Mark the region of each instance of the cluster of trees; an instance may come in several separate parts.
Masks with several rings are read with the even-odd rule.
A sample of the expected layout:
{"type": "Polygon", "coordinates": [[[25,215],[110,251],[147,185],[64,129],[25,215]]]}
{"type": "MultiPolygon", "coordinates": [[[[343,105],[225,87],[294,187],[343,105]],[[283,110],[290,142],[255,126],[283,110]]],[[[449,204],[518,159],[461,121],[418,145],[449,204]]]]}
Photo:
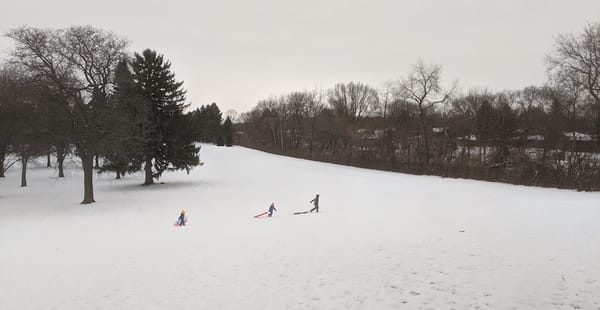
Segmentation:
{"type": "Polygon", "coordinates": [[[181,81],[177,81],[168,61],[161,54],[149,49],[132,55],[126,51],[129,42],[115,34],[89,26],[77,26],[64,29],[46,29],[23,27],[11,30],[5,35],[16,43],[8,61],[0,67],[0,176],[16,162],[20,161],[22,169],[22,186],[26,186],[26,171],[29,158],[46,155],[50,166],[50,154],[56,154],[59,177],[64,177],[63,163],[67,154],[73,153],[81,159],[84,183],[84,204],[94,202],[93,181],[94,167],[99,172],[115,171],[117,177],[143,169],[145,173],[144,185],[151,185],[166,170],[189,170],[200,164],[198,142],[203,134],[210,135],[204,129],[213,126],[217,116],[207,114],[218,112],[219,127],[221,118],[217,105],[210,105],[210,112],[186,113],[186,92],[181,81]]]}
{"type": "Polygon", "coordinates": [[[582,33],[557,36],[555,50],[547,57],[548,82],[541,86],[531,86],[520,90],[496,92],[475,89],[465,93],[458,92],[455,86],[445,89],[441,83],[441,66],[419,62],[405,78],[389,81],[378,89],[360,82],[340,83],[328,90],[300,91],[260,101],[255,108],[243,115],[237,127],[240,133],[238,142],[251,147],[289,155],[358,166],[414,173],[492,180],[523,184],[600,190],[600,23],[587,25],[582,33]]]}
{"type": "Polygon", "coordinates": [[[226,146],[231,147],[233,144],[233,123],[231,116],[227,116],[223,122],[223,115],[216,103],[212,103],[211,105],[204,106],[204,105],[190,112],[190,116],[195,127],[195,131],[198,135],[196,139],[203,142],[216,144],[218,146],[226,146]]]}

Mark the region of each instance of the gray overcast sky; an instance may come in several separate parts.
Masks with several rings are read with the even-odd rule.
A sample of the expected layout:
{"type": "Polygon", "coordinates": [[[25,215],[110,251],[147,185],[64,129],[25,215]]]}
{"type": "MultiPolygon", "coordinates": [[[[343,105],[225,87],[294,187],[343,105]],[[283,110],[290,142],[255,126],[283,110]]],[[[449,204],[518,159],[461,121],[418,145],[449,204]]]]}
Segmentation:
{"type": "MultiPolygon", "coordinates": [[[[385,81],[402,76],[418,59],[443,65],[443,79],[447,82],[457,79],[461,88],[484,87],[494,90],[513,89],[544,82],[545,76],[544,56],[552,49],[554,35],[566,32],[579,32],[587,21],[600,21],[600,0],[553,1],[549,0],[445,0],[397,1],[312,0],[296,1],[270,0],[248,1],[118,0],[91,1],[71,0],[33,1],[29,0],[0,0],[0,29],[2,33],[17,26],[60,27],[88,24],[113,31],[131,40],[131,51],[139,51],[149,47],[162,53],[173,62],[173,69],[188,90],[188,99],[195,107],[216,101],[223,110],[233,108],[241,112],[247,111],[260,99],[294,90],[309,90],[319,86],[326,88],[337,82],[362,81],[378,87],[385,81]]],[[[0,48],[4,54],[13,43],[3,36],[0,40],[0,48]]]]}

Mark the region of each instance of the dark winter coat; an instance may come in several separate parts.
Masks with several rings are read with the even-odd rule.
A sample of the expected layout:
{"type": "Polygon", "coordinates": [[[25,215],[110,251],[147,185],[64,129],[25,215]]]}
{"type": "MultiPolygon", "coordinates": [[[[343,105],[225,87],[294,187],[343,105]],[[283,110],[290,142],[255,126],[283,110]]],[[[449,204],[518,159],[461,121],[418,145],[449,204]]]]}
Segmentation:
{"type": "Polygon", "coordinates": [[[277,211],[277,210],[274,205],[273,203],[269,208],[269,212],[272,213],[273,211],[277,211]]]}
{"type": "Polygon", "coordinates": [[[310,201],[310,203],[314,203],[314,206],[317,207],[319,206],[319,196],[317,195],[314,199],[310,201]]]}

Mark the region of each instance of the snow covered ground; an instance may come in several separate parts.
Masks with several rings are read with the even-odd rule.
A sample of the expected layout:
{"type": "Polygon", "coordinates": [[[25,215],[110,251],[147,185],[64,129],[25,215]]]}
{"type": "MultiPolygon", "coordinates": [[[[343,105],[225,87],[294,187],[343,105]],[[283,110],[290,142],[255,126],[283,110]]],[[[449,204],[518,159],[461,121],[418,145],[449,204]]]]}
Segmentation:
{"type": "Polygon", "coordinates": [[[114,181],[112,174],[95,178],[96,204],[81,206],[82,182],[76,160],[61,181],[53,168],[31,168],[28,188],[19,188],[19,168],[12,168],[5,179],[0,179],[0,309],[600,309],[600,194],[527,187],[381,172],[281,157],[239,147],[227,148],[204,146],[200,154],[206,165],[186,173],[166,173],[159,186],[141,187],[141,174],[114,181]],[[308,201],[317,193],[321,194],[321,214],[292,215],[310,208],[308,201]],[[252,216],[266,209],[274,201],[279,211],[273,218],[255,220],[252,216]],[[180,228],[171,226],[182,209],[186,209],[190,225],[180,228]]]}

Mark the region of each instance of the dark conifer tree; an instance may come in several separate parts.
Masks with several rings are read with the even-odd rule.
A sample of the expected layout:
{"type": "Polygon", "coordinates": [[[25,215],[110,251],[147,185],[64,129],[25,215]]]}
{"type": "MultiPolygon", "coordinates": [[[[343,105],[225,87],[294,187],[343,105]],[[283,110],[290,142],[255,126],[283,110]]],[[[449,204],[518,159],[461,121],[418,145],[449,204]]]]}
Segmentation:
{"type": "Polygon", "coordinates": [[[221,134],[222,113],[216,103],[212,103],[211,105],[206,106],[205,115],[202,132],[203,136],[203,141],[218,144],[221,134]]]}
{"type": "Polygon", "coordinates": [[[191,129],[189,135],[181,124],[188,123],[182,112],[186,108],[185,99],[185,91],[182,87],[184,82],[175,81],[175,75],[170,69],[170,61],[165,61],[163,55],[158,54],[154,51],[147,49],[141,55],[136,53],[132,62],[133,76],[136,88],[148,110],[143,125],[143,155],[141,160],[144,164],[145,176],[144,185],[154,184],[154,178],[159,178],[166,169],[184,169],[189,172],[192,167],[199,164],[198,148],[193,144],[194,138],[191,129]]]}
{"type": "Polygon", "coordinates": [[[228,116],[222,126],[222,130],[224,143],[226,146],[231,147],[233,144],[233,124],[230,118],[228,116]]]}
{"type": "Polygon", "coordinates": [[[109,107],[106,117],[106,122],[111,130],[107,131],[108,138],[103,149],[104,160],[100,172],[111,171],[116,172],[116,178],[119,179],[126,173],[131,173],[140,169],[142,164],[139,155],[143,153],[143,130],[148,110],[143,101],[136,88],[131,71],[129,69],[127,61],[123,60],[117,66],[115,73],[115,91],[109,101],[109,107]]]}
{"type": "Polygon", "coordinates": [[[219,134],[216,139],[216,145],[219,146],[225,146],[224,137],[222,134],[219,134]]]}

